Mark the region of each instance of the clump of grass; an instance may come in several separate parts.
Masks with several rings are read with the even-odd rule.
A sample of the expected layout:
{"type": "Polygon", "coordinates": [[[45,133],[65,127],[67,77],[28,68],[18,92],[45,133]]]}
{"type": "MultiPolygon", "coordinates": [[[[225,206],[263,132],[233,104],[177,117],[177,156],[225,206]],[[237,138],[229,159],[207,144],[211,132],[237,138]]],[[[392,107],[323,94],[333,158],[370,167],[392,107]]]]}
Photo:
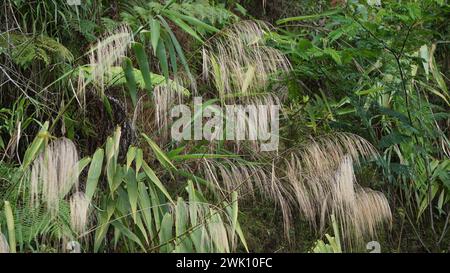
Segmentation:
{"type": "Polygon", "coordinates": [[[103,39],[98,41],[95,47],[91,50],[90,57],[90,65],[94,67],[93,73],[93,77],[100,87],[104,87],[104,77],[109,74],[109,69],[118,64],[122,58],[126,55],[126,52],[133,39],[131,31],[126,25],[122,25],[117,28],[114,32],[110,33],[103,39]]]}
{"type": "Polygon", "coordinates": [[[224,30],[205,44],[202,51],[203,59],[203,75],[205,80],[213,80],[215,86],[218,91],[221,98],[224,98],[227,94],[231,94],[235,92],[247,93],[264,90],[267,86],[268,81],[271,76],[281,71],[288,71],[291,67],[290,63],[284,54],[274,48],[266,46],[265,41],[265,36],[269,31],[269,26],[263,22],[255,21],[241,21],[224,30]]]}
{"type": "Polygon", "coordinates": [[[70,207],[71,225],[72,229],[79,234],[85,232],[88,222],[88,215],[90,202],[83,192],[77,192],[73,194],[70,200],[70,207]]]}
{"type": "Polygon", "coordinates": [[[282,181],[275,173],[275,163],[269,164],[253,164],[249,162],[226,160],[222,161],[209,159],[204,159],[201,163],[201,168],[204,172],[205,178],[216,185],[219,192],[226,197],[227,192],[237,191],[242,198],[255,197],[256,192],[260,193],[265,197],[276,202],[281,210],[285,229],[285,234],[288,235],[288,229],[291,225],[291,215],[292,211],[290,194],[284,186],[282,181]]]}
{"type": "Polygon", "coordinates": [[[31,202],[33,206],[38,206],[41,197],[45,201],[47,208],[55,215],[59,207],[59,201],[70,192],[73,186],[78,190],[78,170],[77,166],[78,160],[78,153],[74,143],[70,140],[66,138],[60,138],[48,144],[34,161],[31,170],[30,182],[31,184],[31,202]]]}
{"type": "Polygon", "coordinates": [[[367,158],[378,155],[371,144],[362,138],[352,134],[338,133],[311,142],[297,155],[292,155],[291,159],[287,164],[287,179],[294,193],[299,208],[305,217],[310,221],[313,226],[322,230],[327,220],[327,216],[334,214],[341,226],[341,233],[349,246],[354,242],[359,242],[366,236],[375,236],[377,228],[386,222],[390,223],[392,219],[390,208],[386,198],[382,193],[361,187],[357,184],[352,163],[359,164],[360,157],[367,158]]]}
{"type": "MultiPolygon", "coordinates": [[[[111,77],[112,72],[111,70],[116,66],[121,64],[121,60],[125,56],[127,51],[133,40],[133,36],[130,28],[126,25],[122,25],[106,35],[105,38],[98,40],[96,44],[90,49],[89,54],[90,65],[92,68],[91,77],[89,80],[95,84],[100,94],[104,94],[105,84],[111,77]]],[[[83,98],[83,102],[85,102],[85,89],[88,82],[86,81],[84,73],[80,71],[78,78],[78,86],[77,95],[83,98]]]]}

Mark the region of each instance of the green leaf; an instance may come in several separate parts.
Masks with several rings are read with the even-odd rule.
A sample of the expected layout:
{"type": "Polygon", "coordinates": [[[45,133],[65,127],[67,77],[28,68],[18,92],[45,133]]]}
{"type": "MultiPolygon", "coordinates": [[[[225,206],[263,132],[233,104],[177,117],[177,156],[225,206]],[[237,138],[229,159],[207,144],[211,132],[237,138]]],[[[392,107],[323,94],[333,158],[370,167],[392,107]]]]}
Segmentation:
{"type": "Polygon", "coordinates": [[[129,147],[126,158],[126,171],[128,171],[132,163],[136,156],[136,152],[137,148],[132,146],[130,147],[129,147]]]}
{"type": "Polygon", "coordinates": [[[153,184],[155,184],[162,193],[173,203],[174,203],[170,195],[167,191],[166,189],[161,182],[152,169],[148,166],[146,162],[144,160],[143,165],[143,169],[147,176],[153,184]]]}
{"type": "Polygon", "coordinates": [[[144,81],[148,96],[150,99],[153,90],[152,83],[151,73],[150,70],[149,59],[145,52],[143,45],[140,43],[135,43],[134,42],[133,47],[140,70],[144,81]]]}
{"type": "Polygon", "coordinates": [[[318,14],[306,15],[302,16],[292,17],[287,18],[276,21],[276,24],[281,25],[279,24],[284,24],[289,22],[307,20],[313,20],[325,17],[336,14],[341,12],[341,9],[334,9],[336,10],[332,10],[322,13],[318,14]]]}
{"type": "MultiPolygon", "coordinates": [[[[79,176],[86,166],[91,162],[91,158],[89,157],[85,157],[78,161],[74,167],[68,175],[69,177],[78,179],[79,176]]],[[[67,185],[67,186],[63,188],[60,196],[64,197],[65,195],[69,193],[72,188],[72,185],[67,185]]]]}
{"type": "Polygon", "coordinates": [[[90,165],[86,182],[86,189],[85,193],[88,200],[91,200],[95,193],[102,169],[104,154],[104,150],[100,147],[94,154],[90,165]]]}
{"type": "Polygon", "coordinates": [[[169,77],[169,70],[167,58],[166,51],[163,40],[161,38],[158,42],[157,51],[157,57],[160,63],[160,67],[164,76],[168,81],[169,77]]]}
{"type": "MultiPolygon", "coordinates": [[[[175,225],[176,237],[177,237],[176,244],[176,252],[180,253],[191,252],[193,251],[191,242],[189,238],[185,233],[187,229],[188,217],[186,206],[187,206],[183,199],[180,196],[177,200],[176,211],[175,225]]],[[[189,204],[189,206],[195,206],[198,204],[189,204]]]]}
{"type": "Polygon", "coordinates": [[[147,250],[145,248],[138,236],[125,226],[119,221],[115,221],[111,223],[115,228],[119,229],[121,233],[125,235],[127,238],[136,243],[141,247],[144,252],[147,250]]]}
{"type": "Polygon", "coordinates": [[[183,50],[178,41],[176,37],[173,33],[170,27],[164,18],[160,16],[157,17],[162,21],[163,26],[169,34],[173,44],[176,50],[182,64],[187,74],[191,80],[194,80],[192,75],[188,64],[184,54],[183,51],[183,50]]]}
{"type": "Polygon", "coordinates": [[[14,219],[12,209],[9,201],[4,201],[4,210],[6,221],[8,233],[9,243],[10,252],[12,253],[16,253],[16,241],[15,232],[14,219]]]}
{"type": "Polygon", "coordinates": [[[174,12],[170,10],[165,11],[165,13],[173,15],[171,16],[173,17],[177,17],[182,19],[190,24],[207,31],[215,33],[215,32],[219,32],[220,30],[211,25],[208,24],[201,21],[194,17],[185,15],[183,14],[174,12]]]}
{"type": "Polygon", "coordinates": [[[135,163],[136,167],[136,173],[138,173],[141,168],[142,164],[144,160],[143,159],[143,153],[142,149],[138,148],[140,149],[137,149],[136,159],[135,163]]]}
{"type": "Polygon", "coordinates": [[[150,139],[147,135],[143,134],[142,135],[149,145],[153,151],[159,162],[165,167],[170,170],[171,169],[176,170],[176,168],[168,157],[154,141],[150,139]]]}
{"type": "Polygon", "coordinates": [[[27,169],[30,164],[31,164],[38,154],[40,150],[43,146],[42,146],[49,136],[48,131],[47,131],[49,127],[49,123],[50,122],[46,121],[37,135],[30,146],[28,148],[25,153],[24,158],[22,165],[22,169],[27,169]]]}
{"type": "Polygon", "coordinates": [[[167,253],[168,253],[172,252],[173,248],[171,242],[170,244],[170,240],[172,240],[173,234],[172,230],[173,228],[173,219],[171,214],[167,213],[166,213],[163,218],[161,224],[161,229],[159,234],[161,245],[160,252],[167,253]]]}
{"type": "Polygon", "coordinates": [[[160,35],[160,25],[159,21],[152,18],[151,21],[150,25],[151,37],[151,42],[154,54],[155,55],[156,55],[157,49],[159,43],[160,35]]]}
{"type": "Polygon", "coordinates": [[[127,190],[132,214],[132,218],[136,224],[137,203],[138,199],[138,183],[136,179],[136,176],[133,170],[129,170],[126,178],[127,182],[127,190]]]}
{"type": "Polygon", "coordinates": [[[234,242],[234,235],[236,230],[238,218],[238,196],[236,191],[234,191],[232,192],[231,209],[232,207],[231,213],[232,231],[232,242],[234,242]]]}
{"type": "Polygon", "coordinates": [[[112,120],[113,118],[112,112],[112,108],[108,98],[105,94],[103,94],[101,95],[102,99],[102,102],[104,106],[109,118],[112,120]]]}
{"type": "Polygon", "coordinates": [[[182,236],[186,229],[187,218],[186,205],[182,197],[178,197],[177,201],[176,210],[176,219],[175,224],[176,236],[178,237],[182,236]]]}
{"type": "Polygon", "coordinates": [[[168,18],[183,30],[196,39],[200,42],[203,43],[203,41],[194,29],[193,29],[182,20],[176,15],[168,14],[168,18]]]}
{"type": "Polygon", "coordinates": [[[149,193],[148,193],[144,183],[143,182],[139,182],[138,189],[139,194],[138,198],[138,202],[143,219],[152,240],[154,238],[154,234],[155,234],[153,227],[152,216],[152,207],[151,202],[149,197],[149,193]]]}
{"type": "MultiPolygon", "coordinates": [[[[123,67],[124,71],[126,80],[127,87],[134,107],[136,106],[137,102],[137,87],[136,82],[133,71],[133,66],[131,60],[127,57],[124,58],[123,67]]],[[[143,75],[143,76],[145,80],[145,75],[143,75]]]]}

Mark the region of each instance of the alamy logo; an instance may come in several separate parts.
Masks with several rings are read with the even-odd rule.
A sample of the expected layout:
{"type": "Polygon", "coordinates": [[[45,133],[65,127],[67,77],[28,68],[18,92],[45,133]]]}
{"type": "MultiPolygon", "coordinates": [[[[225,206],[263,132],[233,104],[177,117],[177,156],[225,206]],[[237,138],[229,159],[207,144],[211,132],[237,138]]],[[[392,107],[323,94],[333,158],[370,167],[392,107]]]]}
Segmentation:
{"type": "Polygon", "coordinates": [[[241,141],[246,140],[260,142],[260,151],[273,151],[278,149],[279,135],[279,105],[226,105],[223,107],[208,103],[204,105],[201,97],[195,97],[193,101],[194,102],[193,113],[189,106],[182,104],[174,106],[171,111],[171,117],[175,120],[171,127],[171,133],[172,139],[176,141],[187,140],[206,140],[210,141],[219,140],[226,140],[241,141]]]}

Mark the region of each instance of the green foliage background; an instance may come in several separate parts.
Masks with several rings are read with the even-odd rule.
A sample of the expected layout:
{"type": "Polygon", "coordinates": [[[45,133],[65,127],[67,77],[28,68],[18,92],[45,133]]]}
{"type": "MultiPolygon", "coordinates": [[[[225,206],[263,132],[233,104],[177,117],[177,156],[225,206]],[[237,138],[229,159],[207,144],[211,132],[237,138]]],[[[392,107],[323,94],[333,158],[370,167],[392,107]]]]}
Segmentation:
{"type": "MultiPolygon", "coordinates": [[[[131,119],[135,109],[146,109],[147,116],[155,107],[150,99],[156,87],[177,85],[183,96],[190,97],[202,68],[202,47],[228,27],[250,20],[264,20],[272,24],[265,38],[267,45],[280,51],[289,59],[292,69],[271,81],[270,86],[284,86],[288,93],[282,105],[285,116],[281,121],[281,150],[304,145],[309,139],[340,132],[356,134],[368,140],[380,154],[377,159],[362,165],[356,172],[360,184],[383,192],[389,202],[393,216],[392,228],[380,229],[378,236],[383,252],[450,252],[450,144],[449,137],[450,115],[449,71],[450,61],[450,5],[447,0],[399,1],[330,1],[188,0],[152,1],[136,0],[118,1],[86,0],[79,6],[70,6],[64,1],[47,0],[41,1],[4,0],[1,5],[0,26],[0,231],[8,240],[10,251],[35,252],[67,251],[64,245],[69,240],[80,241],[84,252],[220,252],[239,251],[262,252],[316,252],[367,251],[363,248],[341,249],[338,225],[332,220],[322,233],[313,229],[298,211],[292,213],[292,225],[284,233],[283,218],[279,205],[259,191],[254,199],[245,199],[236,191],[222,195],[213,189],[216,185],[191,165],[202,155],[217,160],[232,160],[241,166],[271,165],[271,158],[249,156],[229,150],[223,142],[211,154],[208,143],[187,143],[179,147],[173,143],[159,143],[160,134],[151,128],[139,127],[137,136],[121,135],[115,126],[125,126],[114,114],[117,100],[124,106],[124,115],[131,119]],[[63,198],[56,218],[49,215],[43,205],[33,209],[29,203],[28,169],[38,154],[52,139],[65,136],[76,143],[85,168],[80,177],[81,185],[92,201],[89,236],[77,234],[70,225],[69,198],[63,198]],[[98,120],[90,118],[79,105],[76,93],[76,79],[80,73],[88,74],[88,90],[98,88],[90,82],[89,51],[91,45],[124,23],[128,25],[135,37],[124,64],[110,68],[113,75],[105,88],[92,99],[98,120]],[[185,81],[176,81],[179,74],[184,76],[185,81]],[[128,143],[119,149],[114,143],[128,143]]],[[[207,92],[209,85],[200,81],[195,88],[213,101],[218,98],[207,92]]]]}

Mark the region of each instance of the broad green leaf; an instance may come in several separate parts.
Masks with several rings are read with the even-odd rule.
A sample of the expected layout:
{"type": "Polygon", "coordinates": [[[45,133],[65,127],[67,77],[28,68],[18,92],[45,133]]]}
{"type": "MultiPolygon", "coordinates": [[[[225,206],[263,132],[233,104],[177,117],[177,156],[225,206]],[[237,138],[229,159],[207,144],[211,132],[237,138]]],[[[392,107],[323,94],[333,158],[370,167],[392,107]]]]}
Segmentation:
{"type": "MultiPolygon", "coordinates": [[[[78,161],[68,175],[72,180],[70,181],[74,181],[74,179],[78,179],[81,173],[87,165],[91,162],[91,158],[89,157],[85,157],[78,161]]],[[[67,195],[67,193],[69,193],[72,188],[73,184],[69,184],[61,190],[60,196],[63,197],[67,195]]]]}
{"type": "Polygon", "coordinates": [[[155,234],[152,219],[152,207],[150,199],[149,194],[143,182],[139,182],[138,189],[139,194],[138,201],[139,207],[145,224],[150,235],[151,239],[153,239],[155,234]]]}
{"type": "Polygon", "coordinates": [[[6,221],[8,233],[9,243],[9,248],[11,253],[16,253],[16,236],[15,238],[16,233],[15,229],[14,220],[12,209],[9,201],[4,201],[4,210],[6,221]]]}
{"type": "Polygon", "coordinates": [[[187,24],[182,20],[179,18],[177,14],[171,15],[172,14],[168,14],[168,18],[183,30],[196,39],[200,42],[203,43],[203,42],[202,38],[198,35],[196,31],[193,29],[187,24]]]}
{"type": "Polygon", "coordinates": [[[136,167],[136,173],[138,173],[142,166],[143,161],[144,163],[143,156],[143,150],[139,148],[140,149],[137,149],[135,165],[136,167]]]}
{"type": "Polygon", "coordinates": [[[160,35],[160,25],[159,21],[152,18],[151,21],[150,25],[151,37],[151,42],[154,54],[156,55],[157,49],[159,43],[160,35]]]}
{"type": "Polygon", "coordinates": [[[133,170],[129,170],[127,176],[126,175],[127,185],[127,189],[128,197],[132,214],[132,218],[136,224],[137,203],[138,199],[138,183],[136,179],[136,176],[133,170]]]}
{"type": "Polygon", "coordinates": [[[147,164],[144,160],[143,165],[143,169],[147,176],[154,185],[167,197],[170,202],[174,203],[174,202],[164,186],[154,172],[147,164]]]}
{"type": "Polygon", "coordinates": [[[153,90],[151,74],[150,70],[149,59],[145,52],[143,45],[140,43],[135,43],[134,42],[133,47],[140,70],[144,81],[148,96],[151,97],[152,92],[153,90]]]}
{"type": "MultiPolygon", "coordinates": [[[[125,56],[123,64],[123,68],[125,75],[127,86],[134,107],[137,103],[137,86],[133,71],[133,66],[131,60],[125,56]]],[[[143,75],[144,79],[145,81],[145,75],[143,75]]]]}
{"type": "Polygon", "coordinates": [[[48,130],[49,126],[49,122],[47,120],[42,127],[38,134],[35,138],[32,143],[28,148],[25,153],[24,158],[22,165],[22,169],[27,169],[32,162],[36,157],[43,146],[42,145],[48,140],[49,136],[48,130]]]}
{"type": "Polygon", "coordinates": [[[119,229],[121,233],[125,235],[127,238],[136,243],[141,247],[144,252],[146,252],[146,250],[144,246],[138,236],[125,226],[119,221],[113,221],[112,224],[115,227],[119,229]]]}
{"type": "Polygon", "coordinates": [[[99,179],[101,174],[103,163],[104,154],[104,150],[100,147],[94,154],[90,165],[86,182],[86,189],[85,193],[88,200],[92,199],[96,190],[99,179]]]}
{"type": "Polygon", "coordinates": [[[160,238],[160,242],[162,245],[159,251],[165,253],[169,253],[173,251],[172,243],[170,242],[173,238],[173,231],[172,233],[173,225],[173,219],[171,214],[167,213],[166,213],[163,218],[161,224],[161,228],[159,235],[160,238]]]}
{"type": "Polygon", "coordinates": [[[147,136],[148,135],[143,134],[142,135],[149,145],[153,151],[158,160],[162,165],[168,169],[172,169],[176,170],[176,168],[171,161],[167,156],[156,143],[147,136]]]}
{"type": "Polygon", "coordinates": [[[201,21],[194,17],[178,13],[174,14],[173,11],[168,10],[167,13],[172,13],[172,15],[173,15],[180,18],[194,26],[198,28],[204,29],[204,30],[215,33],[215,32],[219,32],[220,30],[211,25],[208,24],[201,21]]]}
{"type": "Polygon", "coordinates": [[[167,81],[169,80],[169,68],[168,64],[166,51],[164,43],[162,39],[159,39],[157,49],[157,54],[156,54],[159,61],[162,72],[167,81]]]}
{"type": "Polygon", "coordinates": [[[136,152],[137,148],[132,146],[130,146],[127,153],[126,160],[126,170],[128,171],[130,167],[136,156],[136,152]]]}
{"type": "Polygon", "coordinates": [[[172,31],[170,27],[164,18],[158,15],[158,17],[161,21],[165,30],[169,33],[170,37],[179,57],[182,64],[187,74],[191,80],[194,80],[189,67],[182,48],[179,43],[176,37],[172,31]]]}

